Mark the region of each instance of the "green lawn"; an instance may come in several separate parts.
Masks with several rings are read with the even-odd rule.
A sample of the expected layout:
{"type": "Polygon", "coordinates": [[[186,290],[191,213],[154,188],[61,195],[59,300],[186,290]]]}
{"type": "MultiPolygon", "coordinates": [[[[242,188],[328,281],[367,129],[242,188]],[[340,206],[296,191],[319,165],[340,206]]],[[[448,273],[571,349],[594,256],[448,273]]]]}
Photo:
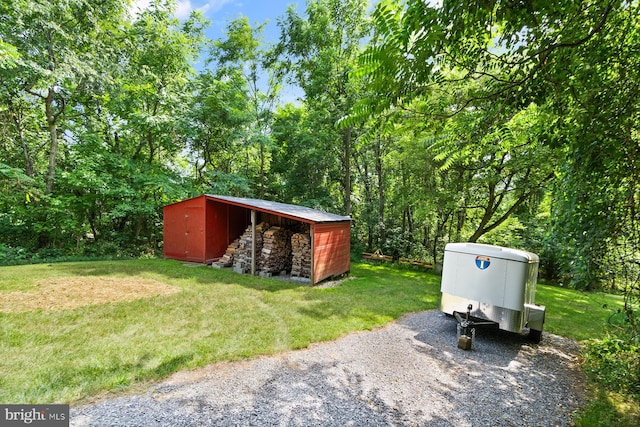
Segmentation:
{"type": "Polygon", "coordinates": [[[305,347],[312,342],[335,339],[352,331],[375,328],[406,313],[437,307],[439,277],[414,271],[390,269],[382,266],[354,265],[351,274],[354,278],[335,288],[319,289],[271,279],[257,278],[204,267],[189,267],[175,261],[145,260],[32,265],[0,268],[0,294],[5,299],[10,292],[36,290],[38,280],[54,277],[106,276],[127,279],[151,279],[182,288],[180,293],[125,302],[115,302],[64,310],[40,310],[18,313],[0,313],[0,403],[17,403],[73,402],[106,390],[123,389],[144,381],[161,378],[180,369],[201,366],[215,361],[240,359],[305,347]]]}
{"type": "MultiPolygon", "coordinates": [[[[351,279],[334,288],[307,287],[274,279],[257,278],[209,268],[186,266],[179,262],[164,260],[135,260],[0,267],[0,295],[5,299],[11,292],[36,290],[40,280],[58,277],[117,277],[123,280],[148,279],[179,287],[181,291],[175,294],[61,310],[36,310],[24,312],[0,312],[0,403],[56,403],[81,401],[102,392],[125,389],[147,381],[162,378],[180,369],[202,366],[215,361],[240,359],[305,347],[313,342],[335,339],[350,332],[378,327],[404,314],[438,307],[440,277],[430,273],[388,265],[352,264],[351,279]]],[[[604,323],[612,309],[622,303],[617,297],[582,293],[560,288],[539,285],[537,302],[548,306],[545,330],[580,340],[602,335],[604,323]]]]}
{"type": "Polygon", "coordinates": [[[596,292],[583,292],[560,287],[538,284],[536,288],[536,303],[546,305],[545,331],[568,337],[578,341],[596,338],[601,338],[605,334],[609,318],[619,308],[623,308],[623,298],[620,296],[596,292]]]}

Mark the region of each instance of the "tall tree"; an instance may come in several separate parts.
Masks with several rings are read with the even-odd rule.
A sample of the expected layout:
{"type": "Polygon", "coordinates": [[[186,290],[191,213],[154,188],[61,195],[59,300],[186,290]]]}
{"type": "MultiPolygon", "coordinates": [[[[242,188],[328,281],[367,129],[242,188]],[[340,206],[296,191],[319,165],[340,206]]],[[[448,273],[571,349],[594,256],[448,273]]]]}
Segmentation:
{"type": "Polygon", "coordinates": [[[173,169],[185,146],[177,131],[185,95],[189,93],[188,82],[192,75],[192,62],[203,40],[202,31],[204,22],[197,14],[182,24],[172,18],[174,1],[156,1],[136,17],[130,17],[126,8],[130,2],[113,0],[99,3],[79,0],[49,3],[19,1],[0,4],[0,33],[16,50],[11,66],[0,67],[3,84],[0,88],[0,119],[4,125],[0,137],[2,158],[14,169],[20,167],[25,172],[21,175],[10,174],[11,180],[27,191],[20,203],[2,204],[1,227],[12,232],[2,234],[3,240],[36,250],[49,248],[82,251],[80,242],[102,241],[115,247],[145,245],[155,242],[159,236],[157,228],[163,204],[175,200],[187,185],[173,169]],[[29,176],[28,186],[21,179],[29,176]]]}
{"type": "MultiPolygon", "coordinates": [[[[258,178],[257,193],[260,198],[264,198],[267,187],[266,176],[269,167],[270,149],[270,127],[272,119],[272,112],[278,97],[279,87],[277,76],[269,70],[265,63],[267,52],[261,45],[263,25],[259,25],[252,29],[247,17],[241,17],[229,23],[226,30],[226,39],[214,42],[210,60],[218,67],[216,74],[219,79],[229,80],[239,84],[238,75],[243,77],[242,83],[248,98],[248,104],[251,121],[246,129],[246,134],[250,147],[257,147],[258,161],[258,178]]],[[[247,149],[246,154],[247,169],[254,157],[247,149]]]]}
{"type": "Polygon", "coordinates": [[[543,190],[554,176],[557,155],[551,147],[545,146],[544,142],[551,139],[547,127],[549,116],[534,104],[497,123],[485,123],[487,116],[498,118],[494,115],[479,108],[459,114],[448,121],[439,138],[431,147],[435,155],[435,159],[443,161],[443,168],[451,167],[457,170],[464,181],[464,192],[458,201],[458,209],[465,211],[466,220],[472,228],[470,233],[464,236],[465,240],[475,242],[485,234],[497,228],[530,199],[543,190]]]}
{"type": "Polygon", "coordinates": [[[333,183],[340,178],[334,171],[334,160],[326,154],[331,148],[321,144],[329,139],[323,135],[328,129],[314,128],[317,123],[316,112],[308,110],[305,105],[297,106],[288,104],[277,109],[272,129],[272,134],[276,148],[273,153],[271,171],[277,184],[274,189],[281,200],[294,203],[322,209],[335,208],[332,198],[333,183]]]}
{"type": "Polygon", "coordinates": [[[207,70],[200,73],[194,82],[194,93],[182,131],[187,138],[194,168],[196,182],[206,191],[212,191],[217,194],[229,194],[244,196],[251,194],[249,179],[243,174],[236,173],[242,170],[238,154],[244,150],[242,142],[250,125],[255,117],[251,113],[244,77],[239,71],[235,73],[225,73],[224,78],[220,78],[213,72],[207,70]]]}
{"type": "Polygon", "coordinates": [[[104,84],[87,88],[87,96],[83,101],[83,119],[73,131],[80,143],[68,150],[74,158],[87,164],[89,171],[80,168],[66,173],[68,188],[77,194],[78,210],[85,211],[96,237],[112,232],[144,242],[148,238],[158,240],[156,225],[161,217],[162,205],[179,197],[177,187],[182,183],[173,168],[186,148],[186,142],[180,132],[191,92],[190,82],[195,75],[192,65],[204,43],[203,31],[206,22],[198,12],[182,23],[173,17],[175,3],[171,1],[156,1],[133,19],[113,29],[111,47],[114,57],[112,61],[103,64],[102,71],[110,77],[104,84]],[[83,178],[89,180],[90,185],[82,185],[83,178]]]}
{"type": "Polygon", "coordinates": [[[64,2],[28,2],[24,1],[4,2],[0,9],[3,18],[0,24],[0,31],[6,38],[6,42],[15,48],[20,56],[17,66],[2,71],[5,89],[10,97],[38,100],[44,109],[44,119],[49,138],[48,149],[48,162],[46,180],[46,193],[52,193],[56,176],[56,166],[59,149],[59,138],[65,127],[60,125],[68,103],[82,80],[95,78],[95,69],[93,65],[95,51],[95,41],[100,39],[103,23],[111,19],[119,19],[124,10],[125,2],[121,0],[104,1],[99,5],[85,0],[72,0],[64,2]]]}
{"type": "MultiPolygon", "coordinates": [[[[309,110],[321,112],[316,129],[325,128],[327,135],[341,116],[346,114],[351,107],[362,94],[360,81],[352,79],[351,73],[361,49],[362,44],[369,33],[369,23],[366,12],[368,2],[363,0],[312,0],[307,3],[306,17],[301,17],[293,6],[288,9],[285,16],[279,21],[281,32],[280,41],[273,52],[280,58],[282,70],[290,75],[295,83],[303,89],[309,110]]],[[[351,174],[352,146],[356,131],[355,126],[347,126],[341,129],[333,129],[330,137],[342,163],[342,179],[344,210],[345,215],[351,215],[351,174]]]]}
{"type": "Polygon", "coordinates": [[[6,157],[13,165],[22,167],[26,175],[33,178],[32,190],[21,204],[15,204],[4,218],[11,226],[9,235],[20,236],[19,246],[49,247],[68,228],[68,216],[57,199],[56,186],[59,182],[60,162],[66,157],[73,117],[83,108],[77,104],[77,99],[83,88],[102,78],[96,66],[101,57],[108,56],[104,43],[108,31],[124,19],[126,2],[118,0],[106,1],[97,5],[92,2],[76,0],[62,2],[18,1],[0,3],[0,29],[5,47],[10,45],[11,67],[0,67],[0,101],[9,132],[5,136],[8,143],[6,153],[21,153],[20,157],[6,157]]]}

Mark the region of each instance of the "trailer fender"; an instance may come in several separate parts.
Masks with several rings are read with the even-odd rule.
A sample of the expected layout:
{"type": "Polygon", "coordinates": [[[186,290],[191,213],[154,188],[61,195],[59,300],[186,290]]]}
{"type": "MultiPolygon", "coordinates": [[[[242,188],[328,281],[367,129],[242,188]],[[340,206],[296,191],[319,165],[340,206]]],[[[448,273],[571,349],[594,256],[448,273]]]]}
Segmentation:
{"type": "Polygon", "coordinates": [[[533,330],[542,331],[545,319],[546,307],[544,306],[532,304],[525,304],[525,306],[528,310],[528,315],[527,324],[529,328],[533,330]]]}

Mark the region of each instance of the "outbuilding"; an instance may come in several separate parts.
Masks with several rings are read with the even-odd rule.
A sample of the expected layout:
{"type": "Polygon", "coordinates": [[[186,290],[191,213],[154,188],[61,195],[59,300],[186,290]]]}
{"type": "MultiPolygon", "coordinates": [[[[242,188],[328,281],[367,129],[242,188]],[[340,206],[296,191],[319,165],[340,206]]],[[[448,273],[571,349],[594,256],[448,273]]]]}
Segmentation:
{"type": "MultiPolygon", "coordinates": [[[[172,204],[164,207],[164,258],[208,264],[215,262],[223,256],[233,242],[249,231],[253,237],[252,241],[256,242],[257,224],[268,224],[286,229],[304,227],[308,232],[310,243],[310,275],[309,280],[313,285],[327,278],[350,272],[350,236],[351,218],[306,207],[264,200],[216,195],[203,195],[172,204]]],[[[256,261],[259,256],[254,243],[250,273],[257,274],[257,267],[256,261]]]]}

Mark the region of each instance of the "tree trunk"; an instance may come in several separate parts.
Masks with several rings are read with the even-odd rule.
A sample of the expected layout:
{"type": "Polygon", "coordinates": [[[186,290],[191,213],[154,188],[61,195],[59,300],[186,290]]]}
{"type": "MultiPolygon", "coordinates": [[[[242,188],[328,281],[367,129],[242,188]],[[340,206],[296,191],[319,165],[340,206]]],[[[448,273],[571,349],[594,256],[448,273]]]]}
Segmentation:
{"type": "Polygon", "coordinates": [[[13,111],[11,114],[18,133],[18,136],[21,146],[25,160],[25,174],[30,177],[34,177],[34,169],[33,162],[30,155],[28,147],[25,140],[24,131],[22,124],[22,119],[21,115],[19,111],[13,111]]]}
{"type": "Polygon", "coordinates": [[[414,233],[413,214],[411,205],[406,207],[407,227],[407,239],[405,243],[405,253],[409,253],[414,242],[414,233]]]}
{"type": "Polygon", "coordinates": [[[260,172],[260,178],[259,176],[260,181],[259,186],[260,186],[259,193],[259,198],[264,200],[265,194],[265,157],[264,142],[261,137],[259,141],[260,143],[260,169],[259,174],[260,172]]]}
{"type": "Polygon", "coordinates": [[[153,134],[150,130],[146,135],[147,144],[149,149],[149,153],[148,164],[152,164],[155,153],[155,148],[153,140],[153,134]]]}
{"type": "Polygon", "coordinates": [[[345,169],[344,186],[345,196],[344,205],[345,215],[350,216],[351,214],[351,202],[350,198],[351,194],[351,186],[350,167],[351,147],[351,143],[352,127],[348,127],[345,131],[344,140],[344,157],[345,169]]]}
{"type": "Polygon", "coordinates": [[[448,223],[449,225],[449,232],[451,232],[451,221],[450,221],[453,211],[450,210],[446,212],[438,211],[434,239],[433,237],[432,254],[434,263],[438,262],[438,243],[441,237],[445,236],[445,231],[448,223]]]}
{"type": "Polygon", "coordinates": [[[56,121],[57,117],[53,110],[53,103],[54,93],[53,88],[49,88],[45,101],[45,110],[49,133],[50,141],[50,148],[48,170],[46,184],[46,193],[51,194],[52,193],[55,180],[55,170],[58,147],[58,142],[56,126],[56,121]]]}
{"type": "Polygon", "coordinates": [[[373,239],[375,231],[373,200],[371,180],[369,178],[369,174],[368,163],[365,158],[363,158],[362,165],[363,171],[361,172],[362,180],[364,186],[365,198],[365,209],[367,221],[367,250],[373,251],[373,239]]]}
{"type": "Polygon", "coordinates": [[[383,244],[386,240],[385,214],[384,216],[385,201],[384,182],[382,160],[382,152],[380,139],[378,136],[375,148],[376,160],[376,170],[378,181],[378,192],[379,196],[378,211],[378,215],[380,227],[380,237],[383,244]]]}

